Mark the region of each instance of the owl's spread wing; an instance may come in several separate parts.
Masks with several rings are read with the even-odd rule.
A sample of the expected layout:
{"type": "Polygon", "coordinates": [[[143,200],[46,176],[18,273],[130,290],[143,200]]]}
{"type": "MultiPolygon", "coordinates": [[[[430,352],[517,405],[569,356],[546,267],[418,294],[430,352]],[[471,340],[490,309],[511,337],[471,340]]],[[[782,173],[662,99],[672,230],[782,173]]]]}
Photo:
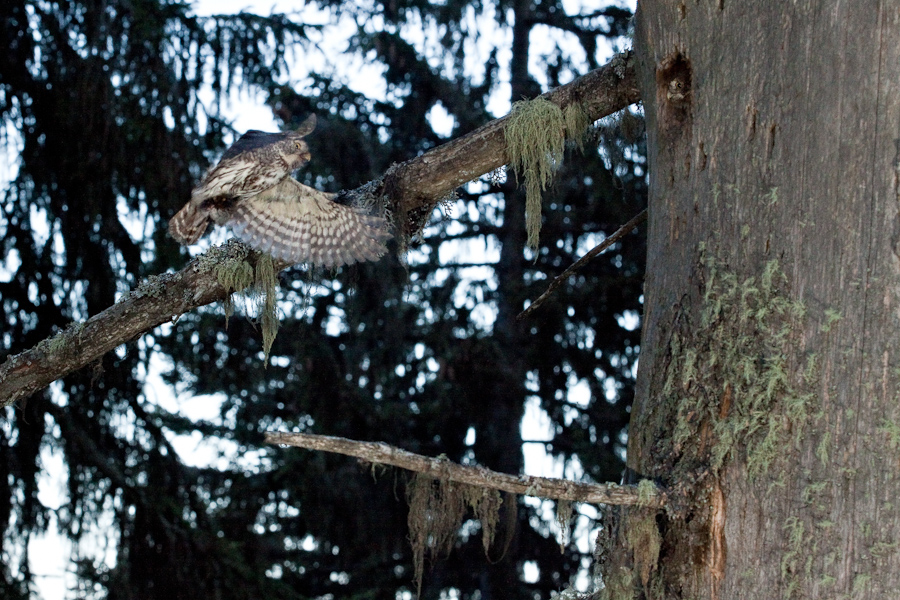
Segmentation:
{"type": "Polygon", "coordinates": [[[272,188],[256,196],[237,203],[228,224],[237,237],[257,249],[269,253],[275,257],[295,263],[306,262],[319,266],[334,267],[359,261],[376,260],[386,252],[384,242],[391,237],[384,219],[366,214],[356,209],[330,201],[331,195],[303,185],[289,177],[272,188]]]}

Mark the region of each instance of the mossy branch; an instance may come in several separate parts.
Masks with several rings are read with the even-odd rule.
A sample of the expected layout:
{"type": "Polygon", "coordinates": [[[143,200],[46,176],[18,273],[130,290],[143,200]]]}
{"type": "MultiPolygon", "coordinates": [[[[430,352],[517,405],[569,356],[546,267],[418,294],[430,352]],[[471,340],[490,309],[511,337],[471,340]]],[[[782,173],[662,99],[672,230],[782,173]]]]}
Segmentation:
{"type": "MultiPolygon", "coordinates": [[[[219,248],[191,261],[182,271],[151,277],[129,296],[83,323],[73,326],[25,351],[8,357],[0,367],[0,407],[28,396],[67,374],[95,363],[106,353],[156,327],[200,306],[228,299],[231,293],[212,270],[197,269],[198,265],[218,255],[219,248]]],[[[508,116],[491,122],[472,132],[399,165],[394,166],[381,178],[346,193],[351,200],[362,193],[387,198],[393,214],[407,214],[416,209],[427,210],[464,183],[496,169],[507,163],[504,129],[508,116]]],[[[640,100],[634,69],[630,57],[621,54],[608,64],[541,96],[564,109],[576,103],[591,121],[604,117],[640,100]]],[[[274,266],[276,273],[290,265],[277,261],[274,266]]],[[[241,245],[233,242],[227,247],[233,249],[241,245]]]]}
{"type": "Polygon", "coordinates": [[[551,478],[500,473],[481,467],[460,465],[443,458],[432,458],[410,452],[379,442],[366,442],[337,437],[311,434],[270,432],[264,436],[267,443],[292,446],[352,456],[373,463],[389,465],[428,475],[434,478],[523,495],[581,503],[619,505],[637,505],[660,508],[665,504],[666,496],[664,491],[654,486],[655,490],[650,490],[647,485],[594,484],[551,478]]]}
{"type": "MultiPolygon", "coordinates": [[[[398,215],[420,208],[432,209],[447,193],[484,174],[489,173],[509,163],[505,131],[510,115],[490,122],[470,133],[396,166],[383,178],[378,191],[389,197],[398,215]]],[[[538,97],[554,104],[562,109],[567,127],[577,128],[577,122],[590,123],[614,113],[641,100],[631,53],[617,55],[606,65],[538,97]],[[573,105],[578,107],[578,113],[567,109],[573,105]]],[[[577,141],[578,137],[574,132],[571,137],[577,141]]]]}
{"type": "MultiPolygon", "coordinates": [[[[237,267],[238,261],[246,261],[252,271],[261,255],[237,240],[231,240],[194,259],[181,271],[150,277],[117,303],[82,323],[74,324],[58,334],[39,343],[31,349],[10,357],[0,367],[0,406],[6,406],[47,386],[55,380],[98,361],[104,354],[154,328],[198,307],[226,299],[252,282],[252,277],[221,277],[229,264],[237,265],[232,274],[245,268],[237,267]]],[[[289,265],[283,261],[275,261],[273,267],[277,273],[289,265]]]]}

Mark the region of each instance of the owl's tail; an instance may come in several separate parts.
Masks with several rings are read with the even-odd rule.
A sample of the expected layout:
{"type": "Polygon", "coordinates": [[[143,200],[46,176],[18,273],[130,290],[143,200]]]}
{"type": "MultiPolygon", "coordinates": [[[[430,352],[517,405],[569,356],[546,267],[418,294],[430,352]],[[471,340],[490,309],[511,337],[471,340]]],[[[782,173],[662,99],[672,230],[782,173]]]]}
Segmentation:
{"type": "Polygon", "coordinates": [[[169,234],[182,245],[191,245],[197,242],[207,229],[209,221],[208,214],[204,211],[200,210],[193,202],[189,202],[177,213],[173,216],[169,222],[168,227],[169,234]]]}

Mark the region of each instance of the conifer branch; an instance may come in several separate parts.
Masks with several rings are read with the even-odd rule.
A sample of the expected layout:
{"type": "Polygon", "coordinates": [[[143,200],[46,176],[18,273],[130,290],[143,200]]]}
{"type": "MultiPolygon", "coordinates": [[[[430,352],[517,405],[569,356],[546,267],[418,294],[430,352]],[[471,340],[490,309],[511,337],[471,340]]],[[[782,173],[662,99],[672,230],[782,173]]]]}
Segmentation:
{"type": "Polygon", "coordinates": [[[432,458],[417,454],[380,442],[365,442],[339,437],[299,433],[270,432],[265,435],[265,442],[272,444],[285,445],[352,456],[372,463],[389,465],[424,474],[440,479],[528,496],[591,504],[636,505],[660,508],[666,501],[665,493],[656,486],[620,485],[612,483],[594,484],[551,478],[522,475],[517,476],[493,471],[482,467],[460,465],[445,458],[432,458]]]}
{"type": "MultiPolygon", "coordinates": [[[[229,251],[244,247],[235,241],[224,247],[212,250],[192,261],[180,271],[151,278],[124,299],[84,322],[75,324],[53,337],[44,340],[29,350],[8,357],[0,367],[0,407],[6,406],[48,386],[52,382],[96,362],[106,353],[156,327],[198,307],[226,299],[233,292],[219,282],[215,270],[197,268],[216,252],[229,251]]],[[[395,215],[431,205],[464,183],[499,168],[507,162],[504,134],[504,117],[392,168],[381,179],[351,191],[349,195],[372,194],[387,196],[395,215]]],[[[618,55],[610,63],[541,96],[563,108],[578,102],[591,120],[602,118],[640,100],[633,65],[629,55],[618,55]]],[[[276,270],[287,268],[288,263],[276,263],[276,270]]]]}

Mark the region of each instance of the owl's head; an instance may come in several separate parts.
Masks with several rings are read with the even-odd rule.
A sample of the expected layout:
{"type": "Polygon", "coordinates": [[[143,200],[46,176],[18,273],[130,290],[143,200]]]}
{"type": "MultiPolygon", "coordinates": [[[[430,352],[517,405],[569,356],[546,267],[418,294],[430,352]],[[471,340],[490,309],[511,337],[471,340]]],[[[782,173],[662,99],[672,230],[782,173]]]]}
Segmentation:
{"type": "Polygon", "coordinates": [[[296,131],[289,132],[284,140],[280,144],[283,157],[288,161],[291,169],[295,169],[305,164],[310,160],[311,156],[308,145],[303,138],[313,131],[316,125],[316,119],[315,115],[311,115],[304,120],[296,131]]]}

